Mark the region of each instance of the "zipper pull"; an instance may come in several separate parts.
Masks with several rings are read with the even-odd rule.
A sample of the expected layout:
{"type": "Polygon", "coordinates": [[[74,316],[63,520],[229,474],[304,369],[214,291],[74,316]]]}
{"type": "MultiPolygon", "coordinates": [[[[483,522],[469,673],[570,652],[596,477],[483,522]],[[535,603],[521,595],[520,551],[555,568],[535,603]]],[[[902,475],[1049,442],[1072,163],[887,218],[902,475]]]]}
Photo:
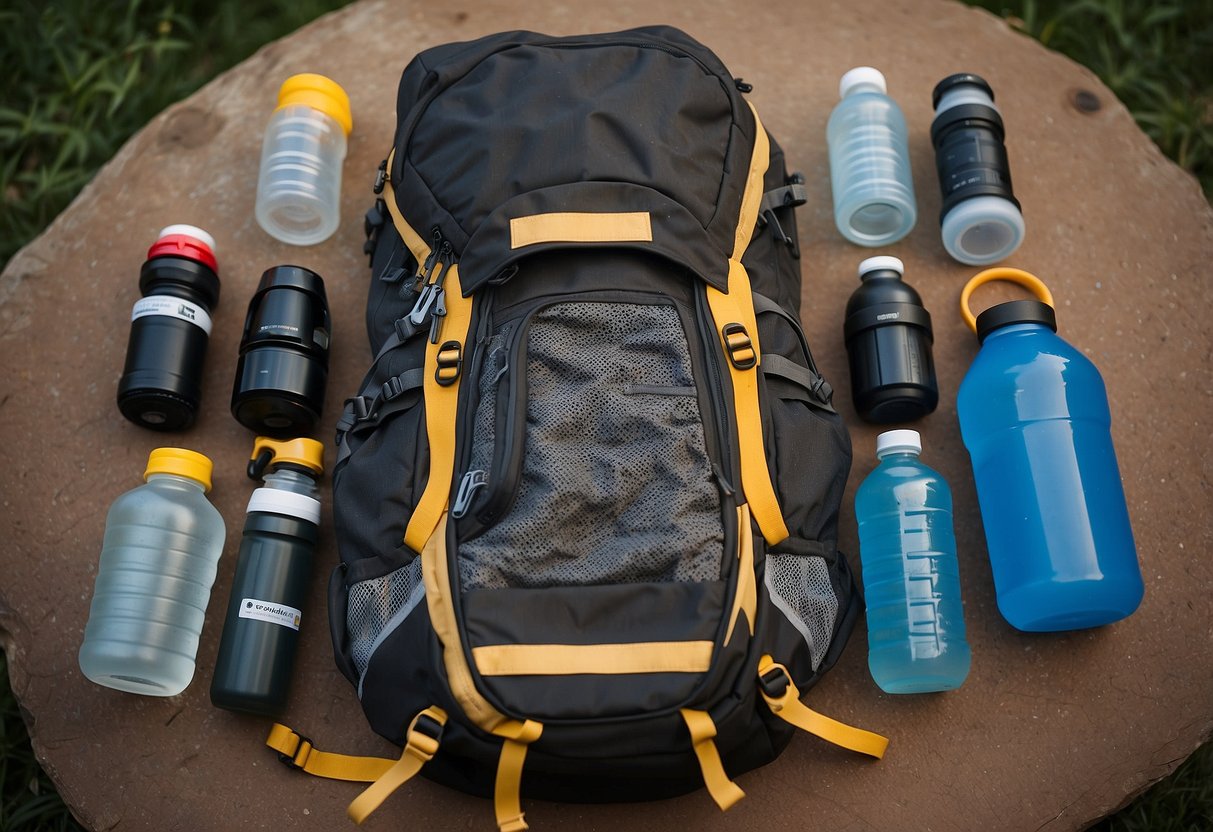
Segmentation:
{"type": "Polygon", "coordinates": [[[447,313],[444,300],[445,290],[439,285],[435,284],[435,293],[436,297],[433,307],[429,337],[430,343],[437,344],[442,322],[447,313]]]}
{"type": "Polygon", "coordinates": [[[457,519],[461,518],[466,514],[476,492],[488,482],[486,472],[478,469],[469,471],[461,479],[455,502],[450,512],[451,517],[457,519]]]}
{"type": "Polygon", "coordinates": [[[387,179],[387,159],[383,159],[379,165],[377,171],[373,186],[373,193],[378,194],[383,192],[387,179]]]}

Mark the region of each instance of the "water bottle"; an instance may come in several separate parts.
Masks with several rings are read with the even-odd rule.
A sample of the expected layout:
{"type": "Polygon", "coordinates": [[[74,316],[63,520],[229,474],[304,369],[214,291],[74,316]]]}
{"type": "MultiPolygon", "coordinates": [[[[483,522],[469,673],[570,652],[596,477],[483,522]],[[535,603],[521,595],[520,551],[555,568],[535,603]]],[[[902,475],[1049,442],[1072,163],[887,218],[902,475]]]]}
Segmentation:
{"type": "Polygon", "coordinates": [[[211,313],[218,304],[220,289],[213,237],[204,230],[191,225],[171,225],[161,231],[140,271],[139,287],[143,297],[134,304],[124,370],[118,386],[117,403],[121,413],[133,423],[155,430],[181,430],[193,425],[201,397],[203,365],[212,326],[211,313]]]}
{"type": "Polygon", "coordinates": [[[873,679],[885,693],[902,694],[942,691],[958,688],[970,672],[971,655],[965,634],[953,522],[951,492],[944,478],[918,460],[922,444],[917,430],[892,430],[878,435],[876,453],[880,463],[860,486],[855,497],[869,635],[869,666],[873,679]]]}
{"type": "Polygon", "coordinates": [[[322,474],[323,445],[311,438],[278,441],[258,436],[248,468],[250,479],[264,479],[264,486],[256,489],[249,501],[240,551],[210,692],[213,705],[231,710],[274,716],[285,708],[305,603],[309,588],[320,516],[316,482],[322,474]]]}
{"type": "Polygon", "coordinates": [[[930,314],[926,310],[918,293],[902,280],[904,265],[897,257],[880,256],[868,258],[860,263],[858,271],[861,283],[848,300],[844,325],[844,338],[849,360],[853,403],[860,416],[869,422],[885,424],[915,420],[934,411],[938,403],[939,395],[932,353],[933,334],[930,314]]]}
{"type": "Polygon", "coordinates": [[[1096,627],[1128,617],[1139,605],[1144,589],[1110,429],[1110,413],[1104,382],[1093,363],[1056,333],[1057,325],[1051,296],[1036,277],[1013,269],[992,269],[975,276],[962,292],[961,308],[982,344],[959,389],[958,409],[962,438],[970,455],[1000,612],[1011,625],[1024,631],[1057,631],[1096,627]],[[974,320],[967,299],[977,284],[1003,278],[1030,286],[1042,300],[1019,300],[992,306],[974,320]]]}
{"type": "Polygon", "coordinates": [[[1026,228],[1020,205],[1013,192],[1007,152],[1004,143],[1004,123],[994,101],[994,92],[985,80],[973,73],[959,73],[943,78],[931,93],[935,116],[930,129],[943,201],[941,212],[941,236],[945,248],[954,259],[971,265],[987,265],[1006,258],[1016,250],[1024,239],[1026,228]]]}
{"type": "Polygon", "coordinates": [[[884,75],[872,67],[858,67],[841,76],[839,88],[841,100],[829,117],[827,132],[835,220],[840,233],[854,244],[875,247],[895,242],[908,234],[916,222],[916,206],[911,173],[906,124],[901,110],[889,96],[884,75]]]}
{"type": "Polygon", "coordinates": [[[110,507],[91,609],[78,662],[84,675],[95,683],[127,692],[156,696],[173,696],[186,689],[195,672],[195,658],[208,600],[225,539],[225,527],[221,516],[204,495],[211,487],[212,462],[205,456],[185,449],[159,448],[151,452],[144,477],[147,483],[120,496],[110,507]]]}
{"type": "Polygon", "coordinates": [[[321,75],[306,73],[289,77],[279,90],[278,103],[264,136],[255,209],[257,221],[267,233],[280,241],[295,245],[311,245],[327,239],[338,227],[342,168],[347,149],[347,138],[352,128],[352,118],[348,96],[338,84],[321,75]]]}

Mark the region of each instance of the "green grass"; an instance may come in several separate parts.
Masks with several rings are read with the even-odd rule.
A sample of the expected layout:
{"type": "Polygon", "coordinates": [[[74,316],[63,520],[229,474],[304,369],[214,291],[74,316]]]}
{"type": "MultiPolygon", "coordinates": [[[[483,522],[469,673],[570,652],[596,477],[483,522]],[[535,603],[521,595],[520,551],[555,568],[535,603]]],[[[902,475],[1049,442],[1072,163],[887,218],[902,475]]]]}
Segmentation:
{"type": "MultiPolygon", "coordinates": [[[[169,3],[78,0],[10,2],[0,9],[0,55],[7,78],[0,109],[0,268],[17,249],[43,230],[127,138],[158,112],[267,43],[330,9],[344,5],[343,0],[219,0],[169,3]]],[[[1213,2],[1128,2],[1124,0],[1053,0],[1049,2],[976,2],[1008,19],[1018,29],[1093,69],[1127,106],[1142,127],[1168,155],[1199,178],[1207,196],[1213,196],[1213,2]]],[[[20,713],[9,687],[6,660],[0,654],[0,832],[79,829],[34,758],[20,713]]],[[[1213,743],[1202,748],[1175,773],[1117,815],[1096,825],[1098,832],[1193,832],[1213,828],[1213,743]]]]}

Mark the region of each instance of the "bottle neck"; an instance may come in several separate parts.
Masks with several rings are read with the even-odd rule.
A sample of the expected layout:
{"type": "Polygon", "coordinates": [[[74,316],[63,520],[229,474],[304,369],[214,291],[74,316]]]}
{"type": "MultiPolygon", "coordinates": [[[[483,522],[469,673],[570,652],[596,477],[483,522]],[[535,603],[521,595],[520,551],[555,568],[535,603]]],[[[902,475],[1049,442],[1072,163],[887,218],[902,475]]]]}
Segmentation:
{"type": "Polygon", "coordinates": [[[264,487],[300,494],[313,497],[317,494],[317,483],[313,478],[302,472],[290,469],[279,469],[266,474],[263,476],[264,487]]]}
{"type": "Polygon", "coordinates": [[[867,93],[881,95],[886,95],[885,91],[881,89],[879,85],[872,83],[856,83],[851,86],[843,97],[845,99],[863,93],[867,93]]]}
{"type": "Polygon", "coordinates": [[[168,473],[154,473],[147,476],[146,481],[149,484],[154,483],[187,486],[201,492],[205,493],[205,487],[201,482],[185,476],[168,473]]]}
{"type": "Polygon", "coordinates": [[[1004,337],[1017,335],[1046,333],[1055,334],[1054,330],[1042,323],[1030,322],[1024,322],[1003,326],[988,332],[985,336],[983,344],[1004,337]]]}
{"type": "Polygon", "coordinates": [[[892,463],[904,462],[912,460],[917,460],[919,457],[919,453],[902,449],[890,450],[877,454],[878,460],[883,463],[887,462],[892,463]]]}

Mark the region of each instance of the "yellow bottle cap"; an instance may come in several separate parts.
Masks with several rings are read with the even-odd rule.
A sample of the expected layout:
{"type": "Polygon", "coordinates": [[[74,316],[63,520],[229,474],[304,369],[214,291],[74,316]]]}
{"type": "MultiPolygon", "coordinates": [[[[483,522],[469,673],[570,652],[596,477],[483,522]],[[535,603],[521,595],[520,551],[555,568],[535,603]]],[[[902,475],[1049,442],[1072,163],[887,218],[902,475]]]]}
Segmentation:
{"type": "Polygon", "coordinates": [[[330,116],[340,124],[348,137],[353,125],[350,102],[348,96],[342,87],[327,77],[312,73],[302,73],[290,77],[281,86],[278,96],[278,110],[288,106],[303,105],[309,106],[330,116]]]}
{"type": "Polygon", "coordinates": [[[171,474],[186,477],[202,484],[206,493],[212,489],[212,481],[213,463],[207,456],[187,449],[168,447],[155,449],[151,452],[144,475],[144,481],[152,474],[171,474]]]}
{"type": "Polygon", "coordinates": [[[265,452],[270,452],[274,465],[288,463],[304,467],[312,471],[318,476],[323,474],[323,443],[309,438],[299,438],[287,440],[278,440],[260,436],[256,438],[250,460],[254,461],[265,452]]]}

